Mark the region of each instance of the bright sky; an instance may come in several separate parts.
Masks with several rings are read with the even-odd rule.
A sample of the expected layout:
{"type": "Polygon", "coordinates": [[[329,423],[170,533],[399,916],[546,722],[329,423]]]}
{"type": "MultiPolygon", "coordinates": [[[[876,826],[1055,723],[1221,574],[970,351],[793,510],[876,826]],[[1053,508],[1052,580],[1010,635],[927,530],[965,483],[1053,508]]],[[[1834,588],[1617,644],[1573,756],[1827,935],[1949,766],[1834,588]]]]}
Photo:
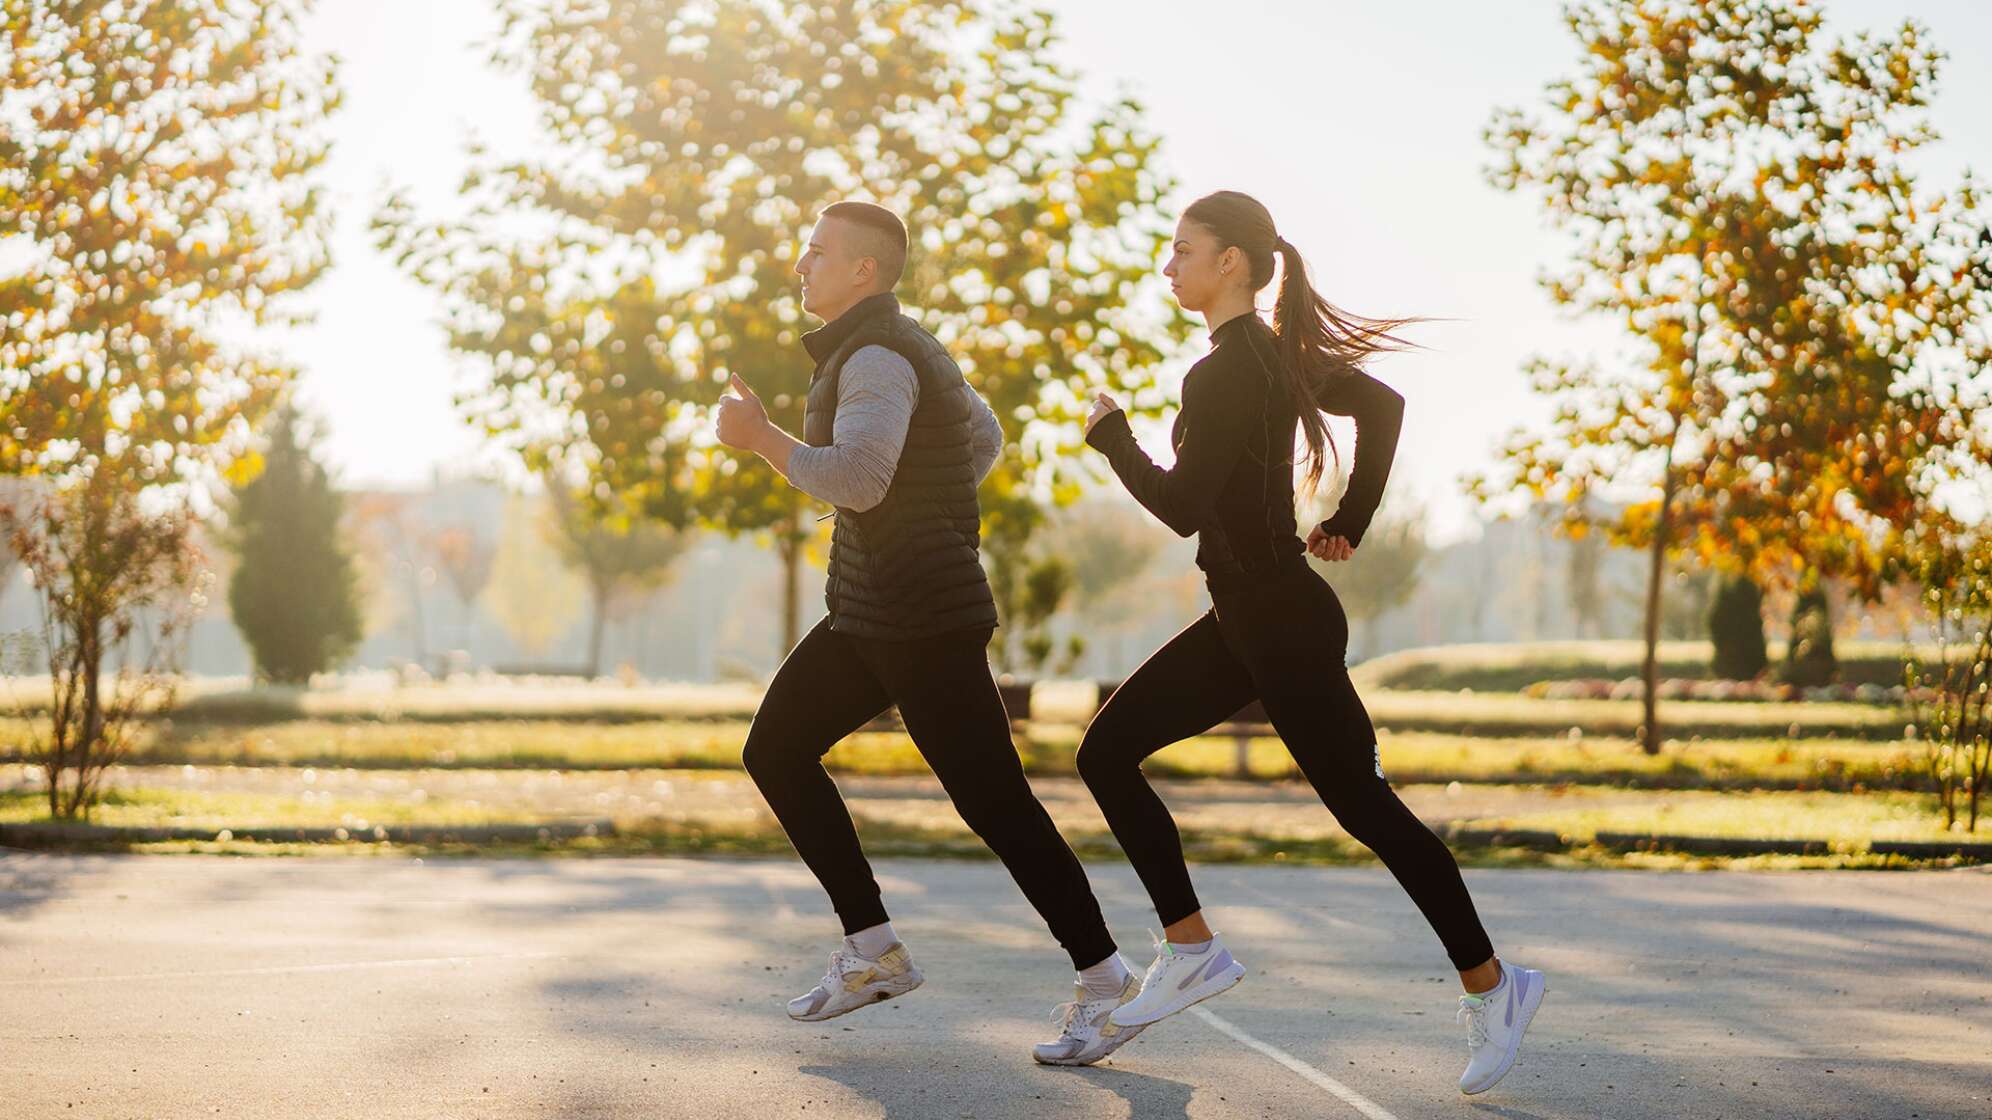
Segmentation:
{"type": "MultiPolygon", "coordinates": [[[[1410,402],[1391,493],[1423,501],[1438,537],[1456,536],[1470,521],[1457,479],[1485,465],[1508,428],[1544,414],[1519,372],[1527,354],[1609,348],[1611,333],[1559,320],[1533,279],[1557,248],[1533,201],[1485,185],[1480,132],[1493,106],[1534,101],[1544,83],[1567,70],[1575,53],[1553,0],[1399,0],[1385,4],[1331,0],[1038,0],[1059,14],[1067,55],[1101,97],[1123,88],[1144,103],[1186,200],[1218,188],[1244,189],[1267,203],[1285,236],[1303,251],[1326,297],[1358,313],[1426,315],[1457,320],[1420,329],[1430,352],[1393,358],[1377,368],[1410,402]]],[[[347,484],[408,483],[493,460],[452,409],[452,391],[464,368],[447,353],[429,294],[400,276],[372,246],[365,225],[386,182],[408,186],[430,206],[447,199],[461,173],[463,140],[474,133],[502,152],[527,141],[534,110],[521,85],[490,70],[476,44],[496,30],[488,0],[322,0],[311,24],[312,46],[341,56],[345,98],[326,175],[339,216],[332,271],[309,297],[320,318],[288,346],[305,371],[305,397],[329,422],[328,455],[347,484]]],[[[1992,6],[1973,0],[1829,0],[1829,28],[1881,30],[1913,15],[1951,54],[1933,116],[1944,137],[1925,164],[1933,182],[1950,181],[1966,165],[1992,172],[1992,6]]]]}

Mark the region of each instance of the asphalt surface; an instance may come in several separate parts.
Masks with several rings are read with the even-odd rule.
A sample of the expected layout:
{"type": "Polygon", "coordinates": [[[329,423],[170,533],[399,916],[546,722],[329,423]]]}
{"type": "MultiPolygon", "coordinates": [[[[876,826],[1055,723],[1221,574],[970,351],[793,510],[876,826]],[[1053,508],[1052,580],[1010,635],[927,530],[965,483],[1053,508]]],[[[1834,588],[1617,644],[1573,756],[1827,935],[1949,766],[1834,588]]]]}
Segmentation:
{"type": "MultiPolygon", "coordinates": [[[[781,1002],[811,986],[836,935],[834,922],[808,874],[796,861],[261,859],[0,855],[0,1117],[635,1117],[1019,1118],[1410,1117],[1992,1117],[1992,876],[1984,872],[1713,873],[1470,871],[1467,878],[1503,954],[1547,971],[1550,990],[1518,1067],[1491,1093],[1467,1100],[1453,1086],[1466,1057],[1444,955],[1385,871],[1359,868],[1200,867],[1205,905],[1252,973],[1234,992],[1149,1030],[1106,1065],[1081,1071],[1034,1067],[1028,1045],[1051,1035],[1050,1006],[1070,996],[1070,969],[997,864],[882,862],[889,906],[929,981],[911,996],[820,1025],[790,1023],[781,1002]]],[[[1119,865],[1088,866],[1127,954],[1145,964],[1150,913],[1131,873],[1119,865]]]]}

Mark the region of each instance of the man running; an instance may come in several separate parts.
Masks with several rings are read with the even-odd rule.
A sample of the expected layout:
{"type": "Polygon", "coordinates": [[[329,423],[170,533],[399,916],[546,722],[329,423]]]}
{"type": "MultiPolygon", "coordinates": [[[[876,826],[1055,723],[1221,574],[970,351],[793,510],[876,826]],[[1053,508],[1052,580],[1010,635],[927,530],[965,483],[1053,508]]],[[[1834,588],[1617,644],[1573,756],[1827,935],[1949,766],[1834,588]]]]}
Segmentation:
{"type": "Polygon", "coordinates": [[[984,651],[998,619],[980,560],[978,486],[1001,452],[1000,424],[938,341],[900,310],[892,292],[903,273],[909,242],[904,224],[889,209],[862,202],[839,202],[823,210],[796,265],[804,309],[826,324],[801,340],[815,367],[805,404],[802,441],[773,425],[755,393],[735,374],[716,418],[720,442],[762,457],[797,488],[836,507],[826,593],[828,615],[791,650],[764,695],[744,747],[744,765],[802,858],[829,895],[846,933],[818,987],[788,1004],[791,1018],[816,1022],[912,991],[923,979],[891,925],[847,808],[820,760],[838,741],[896,705],[906,729],[968,825],[997,854],[1080,973],[1073,1002],[1064,1006],[1062,1037],[1033,1050],[1042,1064],[1081,1065],[1099,1061],[1140,1031],[1110,1023],[1109,1013],[1138,995],[1140,983],[1118,954],[1081,866],[1026,782],[984,651]]]}

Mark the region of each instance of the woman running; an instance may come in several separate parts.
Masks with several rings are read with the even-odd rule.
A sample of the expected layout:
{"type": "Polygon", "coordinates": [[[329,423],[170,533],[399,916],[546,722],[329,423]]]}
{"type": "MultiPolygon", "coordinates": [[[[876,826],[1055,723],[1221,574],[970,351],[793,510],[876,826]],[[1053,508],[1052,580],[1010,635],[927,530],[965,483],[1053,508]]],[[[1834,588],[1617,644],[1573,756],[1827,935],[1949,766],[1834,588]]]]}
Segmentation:
{"type": "Polygon", "coordinates": [[[1383,775],[1373,727],[1345,668],[1348,622],[1334,593],[1305,560],[1345,561],[1359,544],[1384,488],[1402,420],[1403,398],[1361,370],[1368,356],[1407,345],[1393,332],[1412,320],[1373,320],[1338,311],[1311,288],[1300,253],[1279,235],[1266,208],[1248,195],[1226,191],[1203,197],[1184,212],[1165,273],[1182,308],[1203,314],[1213,347],[1187,374],[1172,431],[1176,465],[1161,469],[1140,448],[1119,405],[1102,393],[1088,418],[1086,436],[1141,505],[1181,536],[1196,534],[1213,608],[1158,650],[1110,697],[1083,737],[1077,767],[1150,895],[1166,932],[1136,998],[1110,1014],[1118,1026],[1150,1024],[1232,987],[1246,973],[1207,923],[1190,881],[1175,823],[1139,768],[1143,760],[1170,743],[1201,734],[1257,698],[1296,762],[1343,828],[1380,857],[1436,931],[1465,987],[1458,1017],[1467,1023],[1471,1059],[1459,1087],[1468,1094],[1485,1091],[1507,1073],[1544,991],[1543,974],[1498,960],[1449,850],[1394,794],[1383,775]],[[1300,540],[1295,529],[1295,427],[1306,437],[1306,486],[1313,489],[1333,448],[1322,412],[1353,417],[1360,436],[1348,485],[1337,512],[1300,540]],[[1272,280],[1277,257],[1285,269],[1271,327],[1256,314],[1255,295],[1272,280]]]}

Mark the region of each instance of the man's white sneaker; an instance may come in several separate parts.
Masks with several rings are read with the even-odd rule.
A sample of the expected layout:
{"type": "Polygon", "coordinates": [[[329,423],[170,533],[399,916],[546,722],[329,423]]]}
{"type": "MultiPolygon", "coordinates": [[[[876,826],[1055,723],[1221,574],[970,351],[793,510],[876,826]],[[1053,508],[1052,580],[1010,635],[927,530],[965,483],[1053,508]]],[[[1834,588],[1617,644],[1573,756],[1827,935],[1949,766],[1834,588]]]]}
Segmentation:
{"type": "Polygon", "coordinates": [[[1040,1064],[1070,1066],[1090,1065],[1103,1059],[1139,1034],[1143,1028],[1119,1026],[1111,1021],[1110,1012],[1136,998],[1141,989],[1141,979],[1130,971],[1120,994],[1105,996],[1091,996],[1082,985],[1075,985],[1075,1000],[1054,1008],[1053,1019],[1061,1024],[1062,1032],[1058,1040],[1033,1046],[1033,1056],[1040,1064]]]}
{"type": "Polygon", "coordinates": [[[795,1020],[807,1022],[822,1021],[915,990],[923,981],[923,974],[913,965],[904,943],[895,943],[876,959],[864,958],[845,945],[831,954],[829,968],[817,987],[807,994],[788,1003],[788,1014],[795,1020]]]}
{"type": "Polygon", "coordinates": [[[1486,1091],[1499,1081],[1513,1066],[1525,1033],[1547,989],[1543,973],[1502,962],[1503,979],[1494,989],[1478,996],[1462,995],[1457,1019],[1467,1025],[1470,1062],[1460,1081],[1461,1092],[1471,1095],[1486,1091]]]}
{"type": "Polygon", "coordinates": [[[1145,1026],[1182,1011],[1203,1000],[1224,992],[1238,983],[1247,972],[1214,935],[1204,951],[1193,954],[1179,952],[1166,941],[1156,940],[1157,955],[1142,978],[1138,997],[1110,1012],[1111,1023],[1121,1027],[1145,1026]]]}

